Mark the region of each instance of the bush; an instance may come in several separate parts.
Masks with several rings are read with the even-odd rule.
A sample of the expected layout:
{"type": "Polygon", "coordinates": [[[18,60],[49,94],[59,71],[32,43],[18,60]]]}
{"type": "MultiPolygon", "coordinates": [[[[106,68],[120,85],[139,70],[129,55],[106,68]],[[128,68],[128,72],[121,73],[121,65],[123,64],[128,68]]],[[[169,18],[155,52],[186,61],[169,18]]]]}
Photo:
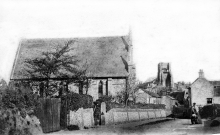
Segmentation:
{"type": "Polygon", "coordinates": [[[70,125],[66,128],[71,131],[72,130],[79,130],[79,129],[78,125],[70,125]]]}
{"type": "Polygon", "coordinates": [[[220,115],[220,104],[214,104],[210,105],[205,105],[204,107],[200,108],[200,113],[199,111],[201,118],[212,118],[219,117],[220,115]]]}
{"type": "Polygon", "coordinates": [[[101,107],[101,103],[104,102],[106,103],[106,111],[109,111],[112,107],[111,103],[112,99],[112,97],[110,96],[103,96],[96,101],[97,103],[98,101],[98,105],[101,107]]]}
{"type": "Polygon", "coordinates": [[[31,116],[27,115],[33,113],[35,109],[39,104],[38,97],[37,95],[30,92],[26,93],[22,93],[21,91],[17,91],[12,88],[14,87],[8,88],[10,87],[6,86],[4,88],[0,88],[0,91],[2,91],[2,93],[0,93],[0,134],[7,135],[7,134],[12,135],[16,134],[19,135],[31,135],[35,133],[35,131],[40,131],[42,134],[42,130],[40,126],[39,120],[34,116],[29,117],[31,116]]]}
{"type": "Polygon", "coordinates": [[[13,134],[20,135],[27,135],[38,134],[42,133],[42,129],[41,129],[39,121],[35,116],[31,116],[27,115],[24,117],[21,112],[18,108],[14,108],[12,109],[0,109],[0,134],[3,135],[15,135],[13,134]]]}
{"type": "Polygon", "coordinates": [[[13,109],[14,108],[18,108],[20,110],[24,109],[28,111],[29,112],[33,112],[35,108],[39,106],[38,96],[36,94],[28,93],[23,93],[13,90],[7,90],[2,96],[2,103],[0,105],[1,108],[9,108],[13,109]]]}
{"type": "Polygon", "coordinates": [[[136,104],[128,106],[131,108],[135,108],[146,109],[165,109],[165,105],[163,104],[144,104],[138,103],[136,104]]]}
{"type": "Polygon", "coordinates": [[[63,95],[61,98],[61,106],[67,106],[67,110],[70,110],[75,111],[82,107],[82,108],[86,109],[87,108],[92,108],[93,106],[93,100],[92,96],[88,95],[82,95],[75,93],[71,92],[71,93],[66,94],[68,95],[63,95]]]}
{"type": "Polygon", "coordinates": [[[125,105],[121,103],[122,104],[114,102],[113,101],[113,97],[111,96],[104,96],[100,97],[97,101],[96,99],[96,105],[97,103],[99,107],[101,107],[101,103],[104,102],[106,103],[106,110],[107,112],[113,108],[124,108],[125,106],[125,105]]]}
{"type": "MultiPolygon", "coordinates": [[[[112,101],[112,97],[110,96],[104,96],[102,97],[96,101],[96,104],[100,107],[101,107],[101,103],[104,102],[106,103],[106,110],[107,112],[113,108],[125,108],[125,105],[123,104],[117,103],[112,101]]],[[[165,109],[165,105],[163,104],[146,104],[138,103],[134,104],[132,103],[128,103],[128,107],[134,109],[134,108],[137,109],[135,108],[146,109],[165,109]]]]}

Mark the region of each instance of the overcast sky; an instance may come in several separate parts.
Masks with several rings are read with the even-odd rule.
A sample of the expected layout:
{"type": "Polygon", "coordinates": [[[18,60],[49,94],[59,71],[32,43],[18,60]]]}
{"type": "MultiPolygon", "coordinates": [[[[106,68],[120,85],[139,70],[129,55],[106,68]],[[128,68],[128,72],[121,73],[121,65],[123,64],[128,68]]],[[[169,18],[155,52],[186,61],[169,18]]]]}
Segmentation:
{"type": "Polygon", "coordinates": [[[175,82],[180,81],[193,82],[198,76],[199,69],[203,69],[205,73],[205,77],[209,80],[220,80],[220,0],[214,0],[160,0],[137,1],[125,0],[97,0],[89,1],[85,0],[73,1],[62,1],[42,0],[38,1],[32,0],[31,2],[26,0],[14,1],[2,1],[0,3],[0,75],[8,81],[15,56],[20,39],[25,38],[55,38],[88,37],[124,35],[128,33],[130,27],[132,31],[132,35],[134,50],[134,61],[136,65],[138,79],[144,81],[151,77],[156,77],[157,73],[157,66],[159,62],[170,62],[173,76],[175,82]]]}

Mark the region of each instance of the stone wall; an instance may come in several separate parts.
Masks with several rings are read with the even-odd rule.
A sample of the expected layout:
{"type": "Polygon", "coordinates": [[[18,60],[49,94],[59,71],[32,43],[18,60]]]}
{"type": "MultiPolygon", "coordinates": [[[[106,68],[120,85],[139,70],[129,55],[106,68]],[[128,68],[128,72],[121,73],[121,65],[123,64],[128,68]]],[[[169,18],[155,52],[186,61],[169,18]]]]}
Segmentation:
{"type": "MultiPolygon", "coordinates": [[[[126,80],[124,79],[115,79],[109,78],[107,79],[95,79],[91,80],[91,82],[88,89],[88,95],[91,95],[93,97],[93,101],[97,100],[98,98],[98,87],[101,80],[103,83],[103,95],[106,95],[108,92],[108,95],[116,96],[117,93],[123,90],[125,90],[126,86],[126,80]]],[[[68,87],[70,91],[77,93],[79,93],[79,87],[74,84],[70,84],[68,87]]],[[[87,93],[86,92],[86,88],[83,89],[83,94],[87,93]]]]}
{"type": "Polygon", "coordinates": [[[166,117],[166,113],[165,110],[161,109],[133,109],[119,108],[115,108],[113,109],[112,109],[108,112],[105,115],[105,123],[106,125],[113,124],[125,123],[127,122],[138,121],[152,119],[158,118],[162,118],[166,117]]]}
{"type": "Polygon", "coordinates": [[[83,127],[88,127],[86,128],[93,127],[94,125],[94,119],[93,112],[93,108],[91,108],[85,109],[81,108],[76,111],[70,111],[69,116],[69,121],[68,125],[77,125],[81,130],[85,128],[83,127]]]}
{"type": "Polygon", "coordinates": [[[173,106],[174,104],[175,106],[175,102],[179,102],[177,100],[173,99],[171,98],[173,97],[166,96],[162,96],[161,99],[161,104],[164,104],[165,105],[166,113],[167,116],[172,114],[173,106]]]}
{"type": "MultiPolygon", "coordinates": [[[[133,109],[119,108],[116,108],[112,109],[106,113],[104,113],[104,118],[103,116],[105,123],[103,124],[108,125],[113,124],[117,124],[129,122],[146,120],[151,119],[161,118],[165,118],[167,115],[166,116],[166,111],[162,109],[133,109]]],[[[68,125],[77,125],[81,131],[85,127],[90,128],[94,126],[94,121],[93,110],[92,108],[86,109],[81,108],[76,111],[70,111],[69,116],[69,120],[68,125]]]]}

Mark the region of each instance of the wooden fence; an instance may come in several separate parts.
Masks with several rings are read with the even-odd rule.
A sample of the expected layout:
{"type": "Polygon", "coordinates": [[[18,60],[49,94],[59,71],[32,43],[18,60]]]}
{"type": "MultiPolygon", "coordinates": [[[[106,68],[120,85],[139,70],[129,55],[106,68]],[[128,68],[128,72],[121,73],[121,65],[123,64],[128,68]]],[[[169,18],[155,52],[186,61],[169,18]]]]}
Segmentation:
{"type": "Polygon", "coordinates": [[[60,116],[61,100],[60,98],[40,98],[40,107],[36,110],[36,114],[37,116],[40,120],[41,126],[44,133],[46,133],[60,130],[60,116]]]}

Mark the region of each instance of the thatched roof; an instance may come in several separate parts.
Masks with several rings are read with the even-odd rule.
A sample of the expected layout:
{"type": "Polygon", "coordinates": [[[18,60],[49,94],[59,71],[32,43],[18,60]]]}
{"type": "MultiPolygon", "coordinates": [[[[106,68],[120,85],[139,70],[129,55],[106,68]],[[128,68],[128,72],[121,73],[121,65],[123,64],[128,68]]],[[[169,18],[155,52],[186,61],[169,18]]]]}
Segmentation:
{"type": "MultiPolygon", "coordinates": [[[[80,38],[74,38],[70,40],[76,41],[70,47],[75,49],[68,53],[72,55],[76,55],[82,65],[87,61],[87,63],[89,66],[88,71],[90,76],[95,77],[125,77],[129,75],[125,68],[125,65],[122,60],[121,55],[128,62],[128,51],[126,50],[126,46],[120,36],[116,37],[102,37],[80,38]]],[[[16,57],[11,75],[11,79],[25,79],[24,72],[23,70],[25,66],[24,61],[27,58],[32,58],[41,57],[42,52],[49,51],[57,45],[64,45],[64,41],[65,42],[70,39],[25,39],[20,42],[19,48],[17,52],[16,57]]],[[[130,39],[129,40],[128,36],[123,36],[125,40],[129,43],[130,39]]]]}

